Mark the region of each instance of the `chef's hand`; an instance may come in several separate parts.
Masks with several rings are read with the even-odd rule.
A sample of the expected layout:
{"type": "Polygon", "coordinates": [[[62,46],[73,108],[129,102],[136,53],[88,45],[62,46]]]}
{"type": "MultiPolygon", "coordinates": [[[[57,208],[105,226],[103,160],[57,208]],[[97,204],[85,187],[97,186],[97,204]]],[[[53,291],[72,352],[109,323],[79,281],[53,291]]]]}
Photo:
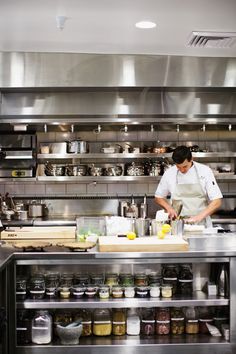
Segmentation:
{"type": "Polygon", "coordinates": [[[184,223],[191,224],[195,224],[199,223],[204,219],[199,215],[195,215],[197,216],[192,216],[184,220],[186,222],[184,223]]]}
{"type": "Polygon", "coordinates": [[[171,206],[170,209],[169,207],[167,211],[168,213],[169,217],[172,221],[173,218],[173,220],[177,218],[177,214],[175,210],[175,208],[174,210],[171,206]]]}

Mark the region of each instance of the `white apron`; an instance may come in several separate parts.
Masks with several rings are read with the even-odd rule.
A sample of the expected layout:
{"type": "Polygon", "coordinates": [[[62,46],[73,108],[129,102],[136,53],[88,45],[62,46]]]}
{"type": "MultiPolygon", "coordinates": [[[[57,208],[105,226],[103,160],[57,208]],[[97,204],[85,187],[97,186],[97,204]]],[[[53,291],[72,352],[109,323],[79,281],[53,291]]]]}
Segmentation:
{"type": "MultiPolygon", "coordinates": [[[[174,191],[171,197],[172,201],[176,200],[177,201],[182,201],[183,207],[180,215],[185,217],[189,217],[197,215],[207,207],[208,203],[207,197],[201,185],[199,176],[196,167],[194,166],[198,179],[198,183],[190,184],[178,184],[178,170],[176,176],[176,186],[174,191]]],[[[205,227],[212,227],[212,223],[211,218],[208,216],[200,223],[205,225],[205,227]]]]}

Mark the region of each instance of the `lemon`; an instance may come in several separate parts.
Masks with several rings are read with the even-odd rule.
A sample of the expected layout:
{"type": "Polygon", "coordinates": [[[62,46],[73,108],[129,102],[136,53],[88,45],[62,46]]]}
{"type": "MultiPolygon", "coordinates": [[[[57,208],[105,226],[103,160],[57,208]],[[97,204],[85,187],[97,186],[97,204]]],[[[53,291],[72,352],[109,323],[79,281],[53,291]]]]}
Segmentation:
{"type": "Polygon", "coordinates": [[[157,234],[158,238],[160,239],[164,239],[165,237],[165,233],[161,230],[159,230],[157,234]]]}
{"type": "Polygon", "coordinates": [[[165,233],[169,233],[171,230],[171,226],[168,224],[164,224],[161,229],[162,232],[165,233]]]}
{"type": "Polygon", "coordinates": [[[136,237],[136,233],[134,232],[128,232],[127,234],[127,238],[130,240],[134,240],[136,237]]]}

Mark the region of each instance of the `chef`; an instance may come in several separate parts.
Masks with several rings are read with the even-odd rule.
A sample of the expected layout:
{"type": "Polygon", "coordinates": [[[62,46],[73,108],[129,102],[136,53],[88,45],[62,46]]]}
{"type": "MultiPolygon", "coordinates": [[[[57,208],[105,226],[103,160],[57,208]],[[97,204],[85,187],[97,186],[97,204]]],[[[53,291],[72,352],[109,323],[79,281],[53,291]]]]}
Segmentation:
{"type": "Polygon", "coordinates": [[[207,227],[212,227],[212,224],[210,216],[221,206],[222,199],[223,197],[212,171],[209,167],[200,163],[193,161],[191,150],[185,146],[179,146],[173,151],[172,158],[175,164],[175,165],[166,170],[160,181],[155,193],[155,200],[158,205],[165,209],[171,219],[175,219],[177,216],[177,212],[172,206],[179,203],[183,205],[180,215],[185,217],[185,222],[190,223],[203,224],[207,227]],[[170,195],[172,203],[168,203],[166,197],[170,195]]]}

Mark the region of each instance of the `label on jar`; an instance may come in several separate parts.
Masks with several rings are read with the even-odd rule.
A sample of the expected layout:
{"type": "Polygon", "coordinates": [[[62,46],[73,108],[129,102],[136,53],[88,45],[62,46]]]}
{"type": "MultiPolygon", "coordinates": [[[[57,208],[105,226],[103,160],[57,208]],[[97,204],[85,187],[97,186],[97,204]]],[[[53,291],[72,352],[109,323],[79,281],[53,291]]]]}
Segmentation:
{"type": "Polygon", "coordinates": [[[96,291],[92,291],[90,292],[85,292],[86,295],[90,296],[94,296],[96,293],[96,291]]]}
{"type": "Polygon", "coordinates": [[[170,320],[156,320],[156,322],[162,324],[166,324],[170,323],[170,320]]]}
{"type": "Polygon", "coordinates": [[[196,320],[192,319],[193,320],[190,319],[186,321],[189,323],[198,323],[198,320],[194,319],[196,320]]]}
{"type": "Polygon", "coordinates": [[[80,292],[73,292],[73,295],[81,296],[85,293],[82,291],[80,292]]]}
{"type": "Polygon", "coordinates": [[[172,321],[183,321],[184,319],[184,317],[180,318],[171,318],[172,321]]]}
{"type": "Polygon", "coordinates": [[[40,290],[34,291],[35,290],[30,290],[30,293],[35,294],[43,294],[46,292],[44,290],[40,290]]]}
{"type": "Polygon", "coordinates": [[[125,321],[119,322],[113,321],[113,324],[117,325],[121,325],[125,324],[125,321]]]}
{"type": "Polygon", "coordinates": [[[155,320],[141,320],[141,322],[146,323],[155,323],[155,320]]]}
{"type": "Polygon", "coordinates": [[[212,322],[214,320],[212,319],[199,319],[199,321],[204,322],[212,322]]]}
{"type": "Polygon", "coordinates": [[[26,293],[26,291],[16,291],[16,295],[25,295],[26,293]]]}
{"type": "Polygon", "coordinates": [[[53,291],[49,292],[48,290],[46,293],[47,296],[55,295],[55,292],[53,291]]]}
{"type": "Polygon", "coordinates": [[[27,329],[28,328],[19,327],[15,329],[18,331],[26,331],[27,329]]]}
{"type": "Polygon", "coordinates": [[[147,295],[148,293],[148,291],[137,291],[137,295],[147,295]]]}
{"type": "Polygon", "coordinates": [[[111,321],[94,321],[94,324],[111,324],[111,321]]]}
{"type": "Polygon", "coordinates": [[[188,283],[189,282],[193,282],[193,280],[192,279],[188,280],[185,280],[179,279],[179,282],[188,283]]]}
{"type": "Polygon", "coordinates": [[[40,327],[36,326],[38,327],[32,326],[32,329],[39,330],[47,330],[50,328],[46,327],[40,327]]]}
{"type": "Polygon", "coordinates": [[[176,281],[177,279],[177,277],[173,278],[167,278],[163,277],[163,280],[170,281],[176,281]]]}
{"type": "Polygon", "coordinates": [[[92,321],[82,321],[82,324],[88,325],[92,323],[92,321]]]}

